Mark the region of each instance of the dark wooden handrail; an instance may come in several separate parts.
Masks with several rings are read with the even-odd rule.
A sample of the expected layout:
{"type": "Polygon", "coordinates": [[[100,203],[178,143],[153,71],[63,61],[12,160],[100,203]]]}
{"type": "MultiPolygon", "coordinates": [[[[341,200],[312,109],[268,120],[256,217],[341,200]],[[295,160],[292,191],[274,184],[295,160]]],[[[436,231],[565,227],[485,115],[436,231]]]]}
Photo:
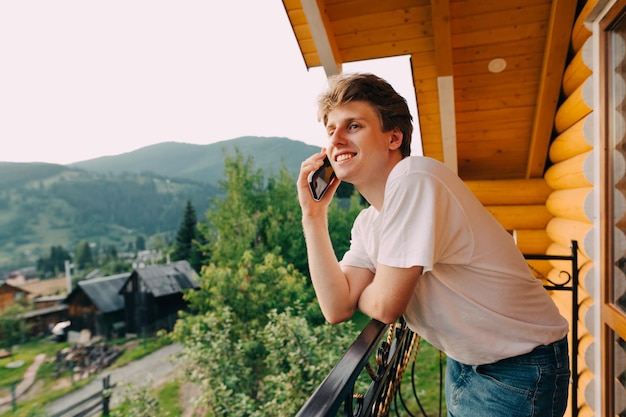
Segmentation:
{"type": "Polygon", "coordinates": [[[351,400],[354,384],[387,330],[388,326],[376,320],[371,320],[324,380],[296,415],[298,417],[317,417],[334,416],[347,398],[351,400]]]}

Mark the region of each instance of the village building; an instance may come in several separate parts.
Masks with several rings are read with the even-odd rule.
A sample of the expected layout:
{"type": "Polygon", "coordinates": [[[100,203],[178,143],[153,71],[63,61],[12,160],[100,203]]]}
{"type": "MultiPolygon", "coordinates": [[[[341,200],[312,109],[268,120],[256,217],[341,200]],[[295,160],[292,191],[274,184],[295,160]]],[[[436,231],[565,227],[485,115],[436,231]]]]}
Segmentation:
{"type": "Polygon", "coordinates": [[[89,330],[92,336],[101,336],[107,339],[123,336],[125,331],[124,318],[125,320],[124,298],[119,292],[131,273],[122,273],[114,275],[78,281],[76,286],[64,301],[68,308],[68,319],[71,323],[70,329],[76,331],[89,330]]]}
{"type": "Polygon", "coordinates": [[[135,269],[120,289],[125,301],[125,312],[126,332],[137,334],[157,331],[161,329],[172,330],[180,310],[187,310],[187,304],[183,297],[185,292],[199,287],[197,274],[187,261],[178,261],[173,263],[153,265],[135,269]]]}
{"type": "Polygon", "coordinates": [[[9,284],[5,281],[0,281],[0,312],[7,308],[17,304],[26,302],[29,292],[18,287],[9,284]]]}

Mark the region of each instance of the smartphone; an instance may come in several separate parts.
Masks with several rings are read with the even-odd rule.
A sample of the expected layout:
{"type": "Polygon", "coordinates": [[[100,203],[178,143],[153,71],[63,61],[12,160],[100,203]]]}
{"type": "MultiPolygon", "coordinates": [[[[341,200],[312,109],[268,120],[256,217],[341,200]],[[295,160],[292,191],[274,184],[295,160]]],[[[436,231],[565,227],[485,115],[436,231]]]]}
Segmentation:
{"type": "Polygon", "coordinates": [[[317,170],[309,175],[308,180],[309,186],[313,197],[317,202],[322,198],[331,182],[335,178],[335,174],[329,161],[328,157],[324,157],[324,164],[317,170]]]}

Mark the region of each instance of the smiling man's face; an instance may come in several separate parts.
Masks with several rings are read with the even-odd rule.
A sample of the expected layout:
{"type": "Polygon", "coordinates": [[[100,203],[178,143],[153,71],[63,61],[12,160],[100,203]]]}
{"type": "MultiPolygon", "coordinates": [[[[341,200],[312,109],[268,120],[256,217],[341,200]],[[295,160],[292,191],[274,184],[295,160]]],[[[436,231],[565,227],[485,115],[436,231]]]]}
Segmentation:
{"type": "Polygon", "coordinates": [[[398,148],[390,144],[396,131],[383,132],[379,116],[373,107],[365,101],[352,101],[339,106],[328,113],[326,128],[329,142],[327,153],[337,176],[342,180],[352,183],[357,187],[378,180],[381,173],[385,171],[389,162],[390,152],[398,148]]]}

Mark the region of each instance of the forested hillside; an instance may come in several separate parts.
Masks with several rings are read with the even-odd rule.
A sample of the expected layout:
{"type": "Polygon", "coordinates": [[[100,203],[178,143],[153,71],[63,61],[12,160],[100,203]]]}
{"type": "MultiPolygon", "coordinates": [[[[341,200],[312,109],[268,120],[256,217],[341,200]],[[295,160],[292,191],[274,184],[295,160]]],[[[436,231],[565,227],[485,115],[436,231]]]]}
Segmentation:
{"type": "Polygon", "coordinates": [[[149,175],[125,174],[121,175],[101,174],[56,165],[38,164],[11,164],[1,163],[0,168],[0,260],[0,271],[30,265],[53,245],[71,248],[81,240],[85,240],[124,248],[126,242],[134,241],[137,235],[149,236],[158,233],[171,232],[178,227],[187,199],[202,213],[208,208],[209,198],[216,195],[217,189],[210,185],[181,180],[173,180],[149,175]]]}
{"type": "Polygon", "coordinates": [[[10,270],[32,265],[41,256],[47,254],[51,247],[60,245],[71,252],[81,239],[103,245],[115,245],[121,252],[140,235],[149,238],[157,233],[169,238],[175,233],[181,221],[187,200],[191,201],[200,219],[203,219],[212,198],[218,195],[218,184],[224,177],[224,159],[238,152],[247,157],[253,157],[255,165],[267,174],[278,173],[283,165],[295,176],[302,161],[319,149],[303,143],[282,138],[266,138],[246,137],[208,145],[195,145],[171,142],[154,145],[121,155],[103,157],[66,166],[41,163],[14,163],[0,162],[0,277],[10,270]]]}
{"type": "Polygon", "coordinates": [[[267,174],[278,174],[283,164],[291,174],[297,174],[302,161],[314,153],[319,151],[319,148],[297,141],[285,138],[269,137],[242,137],[234,139],[205,145],[171,142],[160,143],[116,156],[108,156],[72,164],[71,166],[101,173],[122,173],[126,172],[139,173],[149,172],[158,175],[171,178],[178,178],[217,185],[219,180],[224,177],[224,164],[225,156],[232,156],[238,149],[243,155],[253,157],[256,167],[263,170],[267,174]]]}

